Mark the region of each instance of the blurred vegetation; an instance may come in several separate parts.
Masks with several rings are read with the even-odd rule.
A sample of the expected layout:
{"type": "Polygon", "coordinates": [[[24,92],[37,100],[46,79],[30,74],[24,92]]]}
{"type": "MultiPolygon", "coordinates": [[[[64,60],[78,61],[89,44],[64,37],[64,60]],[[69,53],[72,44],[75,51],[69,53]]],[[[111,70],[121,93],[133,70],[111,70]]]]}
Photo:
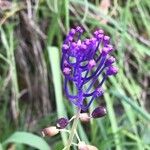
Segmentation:
{"type": "MultiPolygon", "coordinates": [[[[88,124],[79,124],[79,132],[81,139],[96,146],[101,150],[146,150],[150,149],[150,113],[150,50],[150,0],[55,0],[28,0],[24,1],[14,0],[15,1],[0,0],[0,92],[0,150],[4,149],[11,150],[17,150],[34,149],[30,147],[43,150],[47,150],[47,144],[40,137],[35,136],[40,134],[41,129],[50,125],[54,125],[57,118],[64,116],[72,116],[75,109],[66,99],[63,92],[63,79],[60,70],[61,46],[65,36],[71,27],[78,25],[83,26],[89,35],[95,28],[102,28],[111,36],[112,42],[116,48],[115,55],[117,59],[117,64],[119,68],[119,72],[116,77],[111,77],[105,84],[106,91],[103,98],[95,101],[89,111],[92,111],[95,106],[99,104],[106,104],[108,112],[107,116],[101,119],[93,120],[88,124]],[[8,144],[10,143],[18,143],[16,144],[8,144]]],[[[66,142],[66,134],[61,134],[63,135],[45,139],[52,149],[61,150],[63,145],[61,138],[66,142]]]]}

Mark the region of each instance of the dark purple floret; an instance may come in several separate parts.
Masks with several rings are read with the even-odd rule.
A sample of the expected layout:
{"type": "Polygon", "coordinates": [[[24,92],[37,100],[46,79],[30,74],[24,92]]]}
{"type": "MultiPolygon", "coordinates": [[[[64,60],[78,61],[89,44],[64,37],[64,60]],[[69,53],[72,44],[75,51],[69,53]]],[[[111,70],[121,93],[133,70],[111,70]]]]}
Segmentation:
{"type": "Polygon", "coordinates": [[[96,108],[95,108],[92,113],[91,116],[94,118],[99,118],[105,116],[107,113],[106,108],[101,106],[100,106],[96,108]]]}
{"type": "Polygon", "coordinates": [[[62,52],[61,69],[65,78],[65,87],[64,85],[66,95],[71,102],[84,111],[86,111],[94,100],[98,97],[102,96],[103,94],[102,86],[108,76],[115,75],[118,71],[117,67],[111,65],[115,62],[115,58],[110,54],[113,52],[113,47],[110,43],[110,37],[106,35],[105,35],[104,31],[100,29],[96,30],[93,34],[93,37],[89,38],[80,38],[83,34],[84,30],[82,27],[78,26],[76,28],[72,29],[71,29],[64,42],[62,48],[62,52]],[[77,91],[76,94],[72,94],[71,90],[69,88],[69,84],[67,83],[71,83],[72,82],[75,87],[77,91]]]}
{"type": "Polygon", "coordinates": [[[69,120],[67,118],[63,118],[63,117],[59,119],[58,119],[56,123],[56,127],[59,129],[63,129],[69,124],[69,120]]]}

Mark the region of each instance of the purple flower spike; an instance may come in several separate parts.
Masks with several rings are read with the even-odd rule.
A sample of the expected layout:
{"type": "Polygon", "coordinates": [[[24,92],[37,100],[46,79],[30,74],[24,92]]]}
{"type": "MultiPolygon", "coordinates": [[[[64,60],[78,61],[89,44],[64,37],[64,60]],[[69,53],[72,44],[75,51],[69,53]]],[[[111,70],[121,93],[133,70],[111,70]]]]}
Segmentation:
{"type": "Polygon", "coordinates": [[[63,118],[63,117],[59,119],[58,119],[56,123],[56,127],[59,129],[63,129],[69,124],[69,120],[67,118],[63,118]]]}
{"type": "Polygon", "coordinates": [[[91,113],[92,118],[99,118],[105,116],[107,113],[106,108],[101,106],[100,106],[96,108],[95,108],[92,113],[92,115],[91,113]]]}
{"type": "Polygon", "coordinates": [[[98,97],[102,96],[104,92],[102,89],[102,86],[105,81],[109,76],[114,75],[118,72],[117,68],[112,66],[112,65],[115,61],[114,57],[110,55],[113,50],[113,46],[110,43],[110,37],[106,35],[102,29],[98,29],[93,33],[93,37],[89,38],[80,38],[83,34],[84,30],[82,27],[78,26],[76,28],[72,28],[66,38],[63,44],[62,48],[62,52],[61,69],[63,73],[65,79],[64,90],[67,97],[73,104],[80,108],[84,111],[86,111],[94,100],[98,97]],[[75,95],[69,90],[68,86],[71,81],[75,87],[77,92],[75,95]],[[97,79],[101,76],[101,81],[97,79]]]}

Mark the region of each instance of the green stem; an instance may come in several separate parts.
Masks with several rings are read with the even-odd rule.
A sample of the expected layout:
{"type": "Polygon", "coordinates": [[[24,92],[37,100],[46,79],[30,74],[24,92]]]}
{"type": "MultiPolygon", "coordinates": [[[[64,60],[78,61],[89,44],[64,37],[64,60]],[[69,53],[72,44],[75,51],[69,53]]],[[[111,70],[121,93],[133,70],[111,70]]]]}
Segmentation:
{"type": "Polygon", "coordinates": [[[80,115],[81,109],[78,109],[76,116],[74,120],[70,134],[67,144],[65,149],[68,150],[70,150],[70,146],[72,145],[74,136],[76,132],[76,127],[77,129],[78,122],[80,115]]]}

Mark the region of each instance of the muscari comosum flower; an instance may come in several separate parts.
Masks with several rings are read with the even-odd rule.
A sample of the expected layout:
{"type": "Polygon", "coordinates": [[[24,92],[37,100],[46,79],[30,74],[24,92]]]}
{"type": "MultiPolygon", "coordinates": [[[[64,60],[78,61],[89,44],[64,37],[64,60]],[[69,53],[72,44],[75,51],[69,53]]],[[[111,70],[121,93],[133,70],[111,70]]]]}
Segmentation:
{"type": "Polygon", "coordinates": [[[83,33],[83,29],[79,26],[75,27],[77,28],[72,28],[66,38],[63,44],[62,48],[62,52],[61,69],[64,75],[65,79],[64,87],[67,98],[74,104],[79,108],[84,111],[86,111],[94,100],[99,97],[103,95],[104,91],[102,87],[102,86],[104,82],[109,76],[114,75],[118,72],[118,68],[112,65],[115,61],[115,59],[111,54],[114,50],[113,46],[109,43],[110,37],[106,35],[105,35],[104,31],[100,29],[97,30],[93,33],[93,37],[89,38],[84,38],[82,37],[83,33]],[[68,84],[70,82],[71,82],[75,85],[77,92],[74,96],[69,89],[68,84]],[[87,102],[86,102],[88,97],[88,99],[91,99],[87,102]],[[101,81],[99,82],[100,77],[101,81]]]}

